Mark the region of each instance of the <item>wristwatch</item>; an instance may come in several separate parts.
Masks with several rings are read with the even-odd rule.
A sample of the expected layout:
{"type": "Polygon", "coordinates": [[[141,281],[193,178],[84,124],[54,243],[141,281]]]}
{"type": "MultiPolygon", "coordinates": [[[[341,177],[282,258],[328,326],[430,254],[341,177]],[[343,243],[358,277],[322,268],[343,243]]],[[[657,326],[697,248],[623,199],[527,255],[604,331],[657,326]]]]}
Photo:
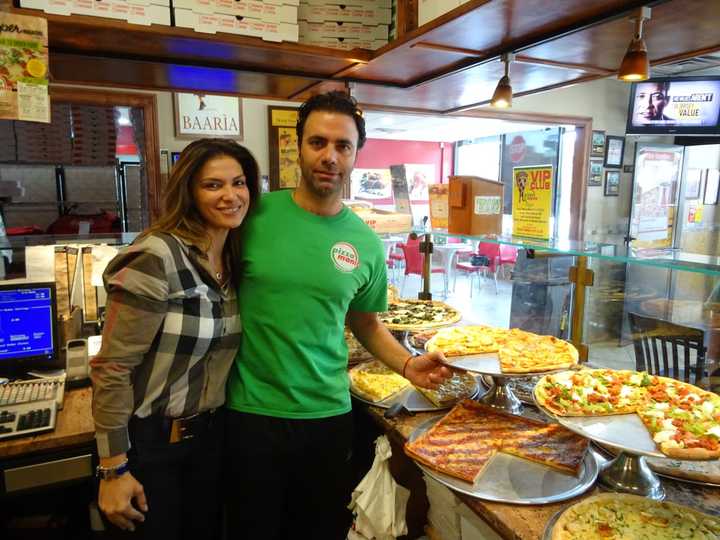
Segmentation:
{"type": "Polygon", "coordinates": [[[129,471],[129,464],[127,460],[115,466],[107,467],[103,467],[98,465],[96,469],[96,478],[103,480],[108,480],[116,478],[120,476],[129,471]]]}

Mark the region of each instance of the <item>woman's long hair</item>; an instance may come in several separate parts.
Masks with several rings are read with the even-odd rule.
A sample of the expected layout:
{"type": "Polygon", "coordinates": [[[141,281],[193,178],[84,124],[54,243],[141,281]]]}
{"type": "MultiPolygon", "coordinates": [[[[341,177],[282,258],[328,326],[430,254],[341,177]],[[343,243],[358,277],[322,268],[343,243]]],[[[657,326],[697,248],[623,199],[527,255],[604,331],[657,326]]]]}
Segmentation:
{"type": "MultiPolygon", "coordinates": [[[[206,231],[204,220],[197,209],[193,195],[193,184],[201,168],[211,159],[222,156],[234,158],[242,167],[249,193],[249,205],[246,220],[257,203],[259,196],[259,169],[256,161],[248,150],[233,140],[225,139],[206,138],[194,141],[183,150],[178,160],[174,165],[164,191],[164,211],[158,220],[144,232],[142,236],[155,232],[163,232],[173,234],[192,243],[200,246],[206,251],[210,248],[211,240],[206,231]]],[[[230,230],[224,250],[231,255],[230,260],[232,272],[237,284],[238,273],[237,269],[240,227],[230,230]]]]}

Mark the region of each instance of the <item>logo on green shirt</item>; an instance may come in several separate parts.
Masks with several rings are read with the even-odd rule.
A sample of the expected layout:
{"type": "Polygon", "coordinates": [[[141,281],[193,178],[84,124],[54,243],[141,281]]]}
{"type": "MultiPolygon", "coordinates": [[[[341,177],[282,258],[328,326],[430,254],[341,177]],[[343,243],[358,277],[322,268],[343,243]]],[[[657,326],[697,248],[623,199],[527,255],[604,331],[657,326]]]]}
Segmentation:
{"type": "Polygon", "coordinates": [[[336,268],[343,272],[351,272],[360,266],[359,256],[355,247],[351,244],[347,242],[339,242],[334,244],[330,251],[331,258],[336,268]]]}

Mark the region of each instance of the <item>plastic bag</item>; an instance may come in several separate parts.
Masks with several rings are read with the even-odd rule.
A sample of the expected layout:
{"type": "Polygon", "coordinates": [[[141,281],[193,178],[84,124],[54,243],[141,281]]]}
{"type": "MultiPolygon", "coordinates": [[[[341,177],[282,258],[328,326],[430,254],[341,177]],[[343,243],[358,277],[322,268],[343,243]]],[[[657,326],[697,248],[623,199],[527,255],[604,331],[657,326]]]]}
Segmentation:
{"type": "Polygon", "coordinates": [[[370,540],[391,540],[407,533],[407,525],[405,519],[406,506],[410,493],[407,489],[397,484],[390,473],[389,460],[392,454],[389,440],[384,435],[375,440],[375,457],[371,468],[353,492],[351,502],[348,507],[355,515],[352,534],[354,538],[360,537],[370,540]]]}

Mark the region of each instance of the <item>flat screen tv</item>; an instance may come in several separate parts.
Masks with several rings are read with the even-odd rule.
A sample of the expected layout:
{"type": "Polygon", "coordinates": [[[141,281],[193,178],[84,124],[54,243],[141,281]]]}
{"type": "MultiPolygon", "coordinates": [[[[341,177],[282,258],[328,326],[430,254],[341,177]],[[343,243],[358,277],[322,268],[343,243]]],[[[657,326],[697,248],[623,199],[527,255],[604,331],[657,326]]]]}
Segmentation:
{"type": "Polygon", "coordinates": [[[658,78],[632,84],[626,132],[630,134],[674,134],[685,135],[720,134],[720,77],[688,77],[684,78],[658,78]]]}

